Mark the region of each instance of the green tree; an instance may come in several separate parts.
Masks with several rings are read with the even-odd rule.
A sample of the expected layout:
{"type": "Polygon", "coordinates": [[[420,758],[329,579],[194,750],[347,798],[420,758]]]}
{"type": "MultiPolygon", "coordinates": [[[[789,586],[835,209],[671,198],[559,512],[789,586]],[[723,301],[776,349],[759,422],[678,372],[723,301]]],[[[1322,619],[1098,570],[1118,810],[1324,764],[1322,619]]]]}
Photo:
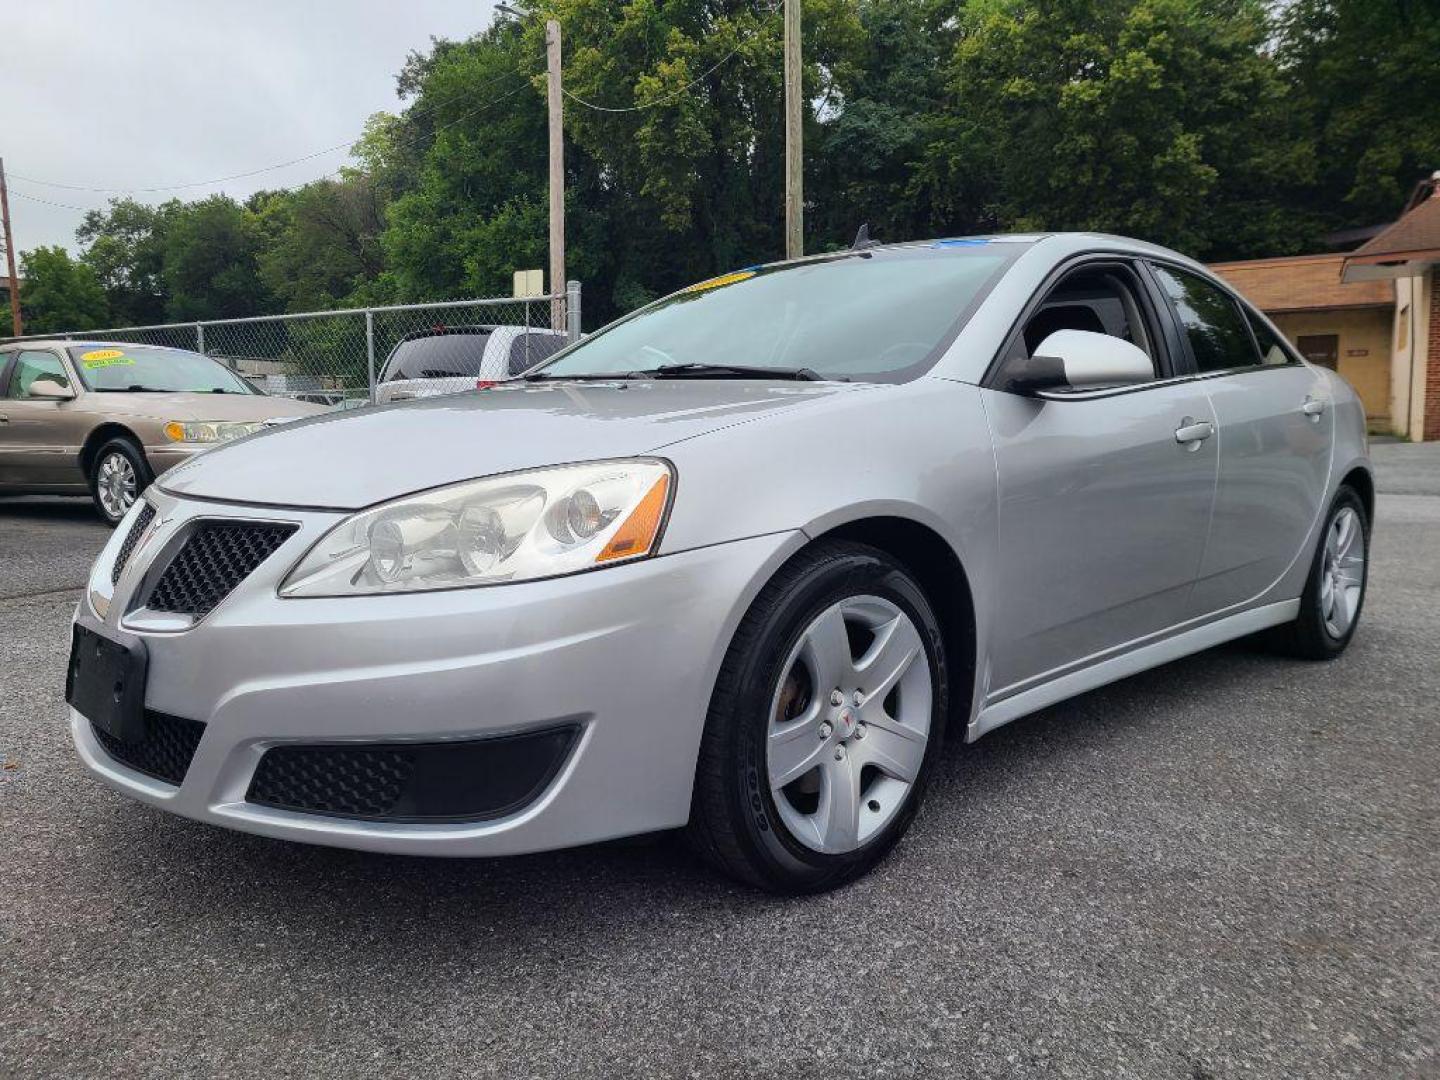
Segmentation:
{"type": "Polygon", "coordinates": [[[1297,112],[1306,123],[1317,171],[1315,188],[1303,193],[1273,192],[1274,197],[1308,196],[1313,208],[1332,225],[1369,224],[1393,219],[1416,182],[1440,166],[1440,126],[1435,117],[1440,95],[1440,6],[1430,0],[1295,0],[1281,9],[1280,56],[1286,76],[1296,86],[1297,112]]]}
{"type": "MultiPolygon", "coordinates": [[[[76,330],[99,329],[109,326],[109,312],[104,292],[93,270],[87,264],[75,260],[60,246],[38,248],[20,254],[21,276],[24,282],[21,294],[26,333],[49,333],[76,330]]],[[[7,308],[4,318],[7,330],[10,323],[10,314],[7,308]]]]}
{"type": "Polygon", "coordinates": [[[813,246],[842,246],[849,243],[859,225],[869,223],[874,236],[885,241],[932,235],[936,230],[936,209],[914,184],[916,167],[939,132],[947,102],[947,66],[957,38],[954,4],[932,0],[864,0],[858,11],[864,40],[849,62],[835,66],[833,96],[809,135],[807,189],[810,206],[807,223],[813,246]]]}
{"type": "Polygon", "coordinates": [[[166,315],[172,322],[257,315],[271,309],[273,301],[259,276],[260,232],[252,216],[227,196],[217,195],[185,206],[166,226],[164,240],[162,279],[167,295],[166,315]]]}
{"type": "Polygon", "coordinates": [[[125,325],[146,325],[163,321],[166,314],[166,294],[162,276],[166,224],[184,210],[180,200],[171,200],[160,206],[149,206],[130,198],[110,199],[107,209],[88,211],[75,235],[83,249],[82,260],[94,270],[102,284],[115,321],[125,325]]]}
{"type": "Polygon", "coordinates": [[[382,203],[373,181],[361,171],[347,171],[341,179],[324,179],[290,191],[259,193],[248,202],[254,214],[259,243],[258,266],[263,285],[291,312],[339,307],[379,278],[385,266],[379,239],[384,226],[382,203]]]}
{"type": "Polygon", "coordinates": [[[1312,166],[1307,149],[1293,130],[1288,90],[1265,46],[1273,27],[1260,0],[1052,0],[1030,5],[1013,0],[980,0],[963,11],[961,32],[950,69],[952,97],[916,181],[943,220],[959,229],[1077,229],[1127,233],[1204,256],[1293,250],[1311,228],[1304,214],[1291,209],[1285,193],[1306,179],[1312,166]]]}

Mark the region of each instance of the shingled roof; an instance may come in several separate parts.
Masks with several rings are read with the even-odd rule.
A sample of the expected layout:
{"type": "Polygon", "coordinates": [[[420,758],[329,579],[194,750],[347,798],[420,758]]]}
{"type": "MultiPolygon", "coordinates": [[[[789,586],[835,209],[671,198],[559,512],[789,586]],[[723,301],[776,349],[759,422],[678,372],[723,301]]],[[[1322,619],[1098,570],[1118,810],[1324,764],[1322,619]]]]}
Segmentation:
{"type": "Polygon", "coordinates": [[[1260,309],[1269,313],[1275,313],[1344,308],[1389,307],[1394,304],[1394,286],[1389,280],[1374,280],[1351,284],[1342,281],[1341,272],[1346,255],[1335,253],[1315,255],[1273,258],[1213,264],[1209,267],[1260,309]]]}
{"type": "Polygon", "coordinates": [[[1424,266],[1440,262],[1440,174],[1421,185],[1407,212],[1395,223],[1346,257],[1343,276],[1347,282],[1370,280],[1381,277],[1409,276],[1418,273],[1424,266]]]}

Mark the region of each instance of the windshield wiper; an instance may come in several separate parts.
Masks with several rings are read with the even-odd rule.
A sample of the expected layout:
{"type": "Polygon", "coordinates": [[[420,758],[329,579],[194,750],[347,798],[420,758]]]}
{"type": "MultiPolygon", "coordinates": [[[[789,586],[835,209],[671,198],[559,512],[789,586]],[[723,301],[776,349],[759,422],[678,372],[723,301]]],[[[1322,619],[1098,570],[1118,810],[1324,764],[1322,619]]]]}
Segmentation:
{"type": "Polygon", "coordinates": [[[629,373],[631,377],[672,378],[752,378],[800,381],[824,381],[824,377],[808,367],[792,368],[757,366],[719,363],[688,362],[661,365],[656,368],[629,373]]]}
{"type": "Polygon", "coordinates": [[[151,393],[168,393],[173,391],[139,385],[138,384],[124,387],[95,387],[94,391],[99,392],[132,393],[148,392],[151,393]]]}
{"type": "MultiPolygon", "coordinates": [[[[653,379],[767,379],[795,381],[826,381],[826,377],[807,367],[791,368],[693,362],[660,365],[654,368],[609,372],[585,372],[570,374],[550,374],[545,369],[523,376],[526,382],[546,380],[565,381],[615,381],[653,379]]],[[[843,377],[837,377],[837,381],[850,381],[843,377]]]]}

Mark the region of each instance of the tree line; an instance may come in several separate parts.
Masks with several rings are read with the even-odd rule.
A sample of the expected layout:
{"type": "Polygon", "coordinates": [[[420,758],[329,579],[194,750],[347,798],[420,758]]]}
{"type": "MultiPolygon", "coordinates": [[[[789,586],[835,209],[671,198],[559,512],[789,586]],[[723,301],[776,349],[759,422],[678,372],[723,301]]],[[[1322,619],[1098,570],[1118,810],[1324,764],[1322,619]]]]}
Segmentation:
{"type": "MultiPolygon", "coordinates": [[[[1210,260],[1316,251],[1329,230],[1392,221],[1413,183],[1440,165],[1440,4],[1424,0],[804,0],[806,250],[844,247],[862,222],[882,241],[1018,230],[1086,229],[1134,235],[1210,260]]],[[[86,215],[76,234],[78,253],[43,247],[22,254],[28,329],[41,332],[509,293],[513,269],[547,265],[546,129],[543,20],[559,19],[565,42],[568,273],[586,284],[586,323],[591,326],[707,275],[779,257],[783,247],[781,12],[768,0],[544,0],[464,41],[438,40],[407,59],[396,80],[402,109],[373,117],[339,174],[297,188],[149,205],[124,197],[86,215]]]]}

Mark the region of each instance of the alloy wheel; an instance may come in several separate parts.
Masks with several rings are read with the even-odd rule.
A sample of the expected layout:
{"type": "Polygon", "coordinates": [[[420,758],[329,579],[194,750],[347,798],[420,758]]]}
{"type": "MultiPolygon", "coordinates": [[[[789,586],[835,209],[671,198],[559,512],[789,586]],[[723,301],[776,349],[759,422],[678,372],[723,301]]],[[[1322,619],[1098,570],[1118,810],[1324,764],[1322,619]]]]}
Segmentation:
{"type": "Polygon", "coordinates": [[[120,453],[114,452],[103,458],[97,472],[96,488],[98,500],[106,514],[116,520],[120,519],[134,503],[137,492],[137,477],[135,468],[129,459],[120,453]]]}
{"type": "Polygon", "coordinates": [[[889,599],[866,595],[844,599],[817,615],[801,634],[785,663],[772,702],[766,742],[768,781],[778,813],[795,840],[814,851],[838,855],[857,849],[883,829],[904,805],[919,775],[929,740],[932,706],[932,672],[921,634],[911,617],[889,599]]]}
{"type": "Polygon", "coordinates": [[[1336,640],[1343,639],[1352,626],[1358,612],[1364,587],[1366,554],[1364,530],[1359,515],[1351,506],[1340,508],[1328,527],[1321,571],[1320,596],[1320,609],[1326,632],[1336,640]]]}

